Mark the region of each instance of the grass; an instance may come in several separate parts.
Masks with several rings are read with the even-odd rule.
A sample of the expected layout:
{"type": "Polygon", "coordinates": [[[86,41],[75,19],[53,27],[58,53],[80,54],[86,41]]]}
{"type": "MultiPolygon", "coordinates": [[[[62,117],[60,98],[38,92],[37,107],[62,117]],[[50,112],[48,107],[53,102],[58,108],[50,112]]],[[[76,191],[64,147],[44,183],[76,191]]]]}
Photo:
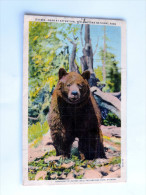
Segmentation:
{"type": "Polygon", "coordinates": [[[48,132],[49,128],[47,121],[46,121],[42,124],[39,122],[37,122],[37,123],[30,126],[29,125],[28,132],[28,142],[30,143],[34,141],[34,145],[35,147],[37,143],[41,140],[42,136],[48,132]]]}
{"type": "Polygon", "coordinates": [[[121,164],[121,157],[119,156],[117,157],[113,157],[109,163],[110,164],[114,165],[117,164],[121,164]]]}
{"type": "Polygon", "coordinates": [[[121,145],[120,140],[120,138],[115,138],[114,136],[114,138],[103,135],[103,139],[111,142],[117,145],[121,145]]]}

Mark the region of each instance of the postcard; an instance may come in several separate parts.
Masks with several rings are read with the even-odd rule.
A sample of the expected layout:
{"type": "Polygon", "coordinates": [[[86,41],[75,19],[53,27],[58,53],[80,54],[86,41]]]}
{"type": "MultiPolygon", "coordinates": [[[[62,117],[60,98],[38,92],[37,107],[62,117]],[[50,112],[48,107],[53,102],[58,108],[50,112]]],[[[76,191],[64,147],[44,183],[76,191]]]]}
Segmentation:
{"type": "Polygon", "coordinates": [[[30,185],[70,184],[94,183],[126,182],[126,22],[121,20],[70,17],[48,16],[24,15],[24,39],[23,62],[23,185],[30,185]]]}

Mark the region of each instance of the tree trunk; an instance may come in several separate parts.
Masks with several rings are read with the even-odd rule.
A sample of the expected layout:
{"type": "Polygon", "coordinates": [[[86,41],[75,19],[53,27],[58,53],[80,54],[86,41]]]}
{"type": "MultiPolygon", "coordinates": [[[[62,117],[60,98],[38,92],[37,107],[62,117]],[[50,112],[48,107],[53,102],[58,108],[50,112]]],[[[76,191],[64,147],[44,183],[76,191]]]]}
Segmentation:
{"type": "Polygon", "coordinates": [[[69,70],[70,72],[75,71],[74,62],[76,55],[76,49],[77,45],[74,43],[73,42],[73,47],[70,60],[69,66],[69,70]]]}
{"type": "Polygon", "coordinates": [[[100,80],[96,78],[93,68],[93,53],[91,41],[90,36],[90,26],[89,24],[85,24],[85,34],[84,41],[85,39],[85,44],[83,48],[83,55],[80,59],[81,64],[82,68],[82,72],[86,71],[84,70],[89,70],[91,74],[89,81],[90,86],[97,86],[97,82],[100,80]]]}
{"type": "Polygon", "coordinates": [[[79,70],[79,68],[75,62],[76,54],[77,44],[73,42],[71,42],[73,45],[73,47],[70,60],[69,67],[69,71],[71,72],[75,72],[80,73],[79,70]]]}
{"type": "Polygon", "coordinates": [[[83,49],[83,56],[80,58],[82,66],[82,71],[84,71],[88,69],[91,73],[94,73],[93,68],[93,54],[91,42],[90,35],[90,28],[89,24],[85,24],[85,39],[84,37],[85,41],[85,45],[83,49]]]}

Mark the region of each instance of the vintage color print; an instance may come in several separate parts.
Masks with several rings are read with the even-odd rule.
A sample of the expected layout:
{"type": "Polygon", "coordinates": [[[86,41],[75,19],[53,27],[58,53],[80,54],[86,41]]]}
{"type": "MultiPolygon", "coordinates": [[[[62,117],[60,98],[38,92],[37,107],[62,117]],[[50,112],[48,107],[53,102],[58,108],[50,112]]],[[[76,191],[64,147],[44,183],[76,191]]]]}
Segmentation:
{"type": "Polygon", "coordinates": [[[57,17],[45,16],[24,16],[24,54],[23,93],[23,181],[24,185],[56,184],[79,183],[119,182],[126,181],[126,41],[126,26],[124,21],[116,20],[109,20],[85,18],[57,17]]]}

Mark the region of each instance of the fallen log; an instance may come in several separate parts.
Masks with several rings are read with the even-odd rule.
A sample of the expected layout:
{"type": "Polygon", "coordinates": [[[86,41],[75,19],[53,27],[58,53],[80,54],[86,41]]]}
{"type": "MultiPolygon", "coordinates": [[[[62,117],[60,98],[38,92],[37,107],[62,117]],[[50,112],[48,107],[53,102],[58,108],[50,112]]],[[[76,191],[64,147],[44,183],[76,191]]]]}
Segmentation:
{"type": "Polygon", "coordinates": [[[121,119],[121,103],[119,99],[113,95],[109,93],[102,92],[99,88],[95,87],[91,87],[90,90],[94,96],[96,100],[100,107],[101,107],[105,108],[113,113],[121,119]]]}

